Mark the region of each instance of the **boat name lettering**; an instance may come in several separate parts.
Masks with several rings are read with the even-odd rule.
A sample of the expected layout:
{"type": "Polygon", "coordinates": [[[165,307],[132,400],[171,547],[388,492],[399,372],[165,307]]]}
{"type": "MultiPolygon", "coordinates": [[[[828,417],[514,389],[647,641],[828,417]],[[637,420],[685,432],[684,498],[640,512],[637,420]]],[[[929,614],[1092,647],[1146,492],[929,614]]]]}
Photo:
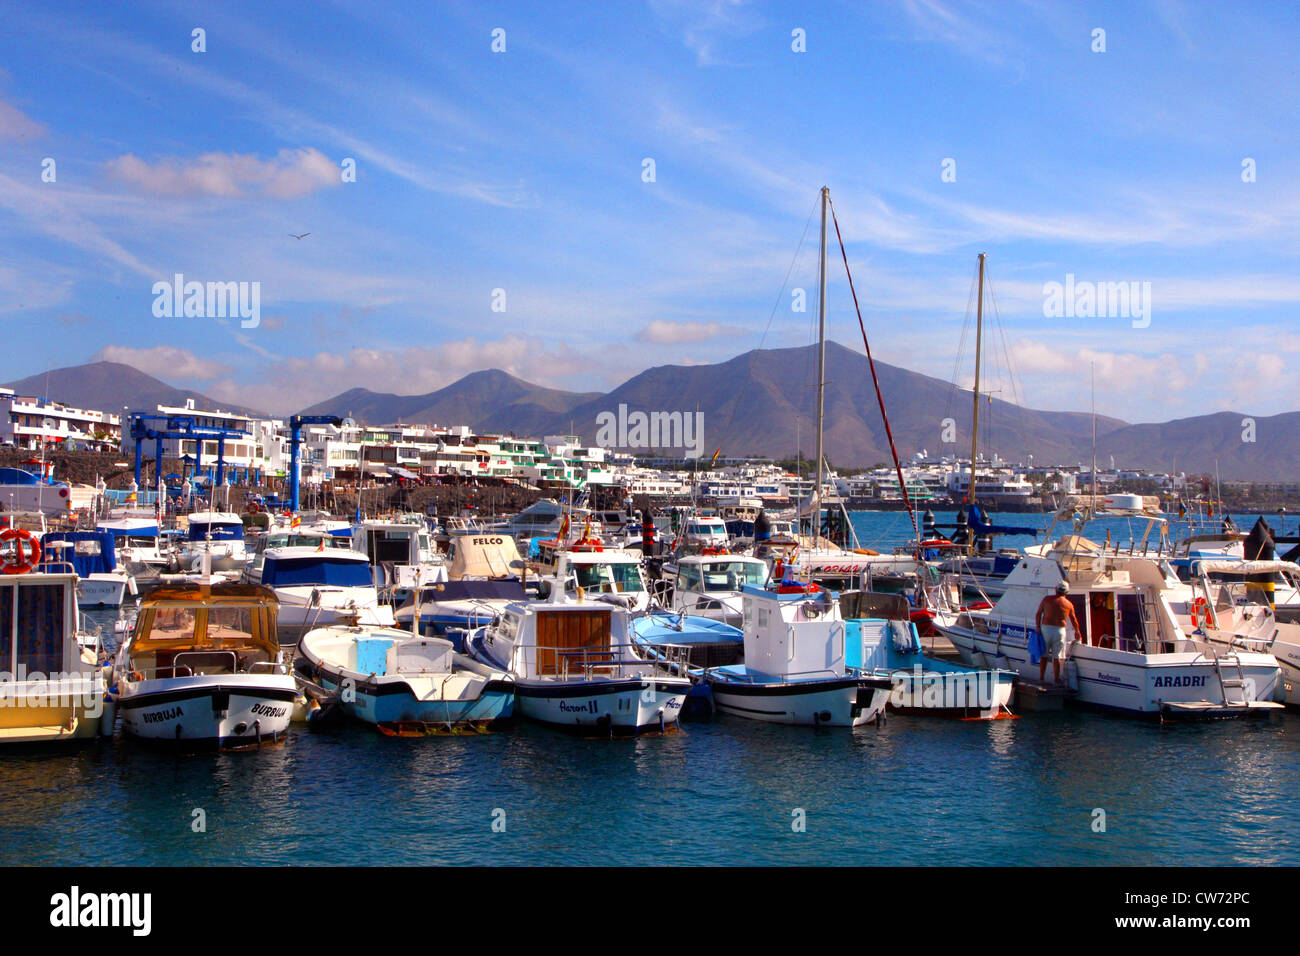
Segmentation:
{"type": "Polygon", "coordinates": [[[588,713],[596,713],[596,702],[593,700],[576,705],[571,705],[562,700],[559,703],[559,709],[563,712],[588,713]]]}
{"type": "Polygon", "coordinates": [[[500,545],[504,544],[504,539],[501,537],[477,537],[472,539],[472,544],[476,546],[483,546],[500,545]]]}
{"type": "Polygon", "coordinates": [[[174,707],[156,711],[146,712],[141,715],[145,723],[156,723],[179,718],[183,712],[180,707],[174,707]]]}
{"type": "Polygon", "coordinates": [[[1153,684],[1154,687],[1200,687],[1205,686],[1207,676],[1192,676],[1155,676],[1153,684]]]}
{"type": "Polygon", "coordinates": [[[287,712],[287,708],[281,707],[276,707],[262,703],[253,704],[250,709],[252,713],[259,716],[276,717],[283,717],[287,712]]]}

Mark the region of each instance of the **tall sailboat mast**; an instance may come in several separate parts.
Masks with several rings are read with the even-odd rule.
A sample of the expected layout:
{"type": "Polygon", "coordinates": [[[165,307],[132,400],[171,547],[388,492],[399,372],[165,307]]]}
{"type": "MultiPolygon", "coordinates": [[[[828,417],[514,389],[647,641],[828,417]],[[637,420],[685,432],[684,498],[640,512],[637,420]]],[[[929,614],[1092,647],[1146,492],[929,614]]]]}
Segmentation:
{"type": "Polygon", "coordinates": [[[976,463],[978,443],[978,432],[980,393],[980,380],[982,345],[982,310],[985,260],[986,254],[980,253],[978,257],[977,325],[973,398],[972,436],[968,504],[976,504],[976,463]]]}
{"type": "Polygon", "coordinates": [[[823,424],[825,377],[825,310],[826,288],[827,220],[829,197],[828,186],[821,189],[821,230],[819,260],[819,285],[818,308],[819,337],[818,379],[816,405],[816,483],[814,492],[812,517],[814,523],[813,534],[815,542],[820,543],[823,476],[823,424]]]}

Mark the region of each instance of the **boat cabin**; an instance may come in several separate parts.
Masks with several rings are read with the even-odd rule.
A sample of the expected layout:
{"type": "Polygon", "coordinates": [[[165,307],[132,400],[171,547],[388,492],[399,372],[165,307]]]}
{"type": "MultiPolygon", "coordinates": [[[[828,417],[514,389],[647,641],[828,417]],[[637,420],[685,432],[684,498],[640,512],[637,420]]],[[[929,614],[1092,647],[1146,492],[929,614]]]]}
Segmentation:
{"type": "Polygon", "coordinates": [[[263,671],[276,672],[279,649],[276,633],[278,602],[272,590],[256,585],[229,583],[207,585],[190,583],[161,587],[143,599],[128,648],[131,668],[145,679],[263,671]]]}
{"type": "Polygon", "coordinates": [[[770,680],[795,680],[819,677],[844,676],[846,672],[845,626],[836,598],[832,592],[810,586],[794,585],[771,590],[746,585],[742,590],[744,606],[745,667],[752,675],[770,680]]]}

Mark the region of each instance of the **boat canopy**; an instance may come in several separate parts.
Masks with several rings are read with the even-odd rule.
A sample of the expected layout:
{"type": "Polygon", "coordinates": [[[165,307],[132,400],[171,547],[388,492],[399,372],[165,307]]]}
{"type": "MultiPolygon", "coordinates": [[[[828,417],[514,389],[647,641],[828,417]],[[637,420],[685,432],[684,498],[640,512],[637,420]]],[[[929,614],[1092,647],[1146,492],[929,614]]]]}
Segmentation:
{"type": "Polygon", "coordinates": [[[1236,561],[1230,560],[1201,560],[1194,563],[1193,567],[1198,572],[1207,573],[1239,575],[1254,575],[1284,572],[1300,576],[1300,565],[1294,562],[1277,560],[1236,561]]]}
{"type": "Polygon", "coordinates": [[[192,542],[206,541],[210,532],[212,540],[243,540],[244,531],[242,522],[228,522],[215,520],[208,522],[191,522],[188,527],[187,534],[187,540],[192,542]]]}
{"type": "Polygon", "coordinates": [[[141,653],[198,647],[237,651],[243,648],[260,648],[273,657],[279,652],[276,625],[278,602],[273,591],[264,586],[238,583],[201,584],[184,583],[159,587],[142,600],[131,642],[132,652],[141,653]]]}
{"type": "Polygon", "coordinates": [[[56,486],[64,483],[44,479],[40,476],[18,468],[6,467],[0,469],[0,485],[28,486],[45,485],[56,486]]]}
{"type": "Polygon", "coordinates": [[[118,537],[157,537],[159,533],[159,528],[156,521],[148,522],[137,519],[117,519],[106,521],[101,521],[97,526],[98,530],[108,532],[118,537]]]}
{"type": "Polygon", "coordinates": [[[451,579],[466,577],[505,577],[516,573],[523,565],[513,538],[506,534],[467,533],[454,536],[450,546],[451,558],[448,573],[451,579]]]}
{"type": "Polygon", "coordinates": [[[352,552],[347,553],[324,551],[310,556],[283,557],[272,554],[266,555],[261,577],[262,583],[268,587],[276,588],[300,586],[373,587],[369,563],[352,552]]]}
{"type": "Polygon", "coordinates": [[[41,549],[45,561],[50,564],[69,565],[78,576],[83,578],[95,573],[110,573],[116,569],[115,537],[110,531],[83,531],[49,532],[42,536],[41,549]]]}
{"type": "Polygon", "coordinates": [[[421,588],[422,607],[430,606],[442,602],[474,600],[495,601],[525,601],[526,595],[522,584],[518,578],[511,578],[476,580],[450,580],[421,588]]]}

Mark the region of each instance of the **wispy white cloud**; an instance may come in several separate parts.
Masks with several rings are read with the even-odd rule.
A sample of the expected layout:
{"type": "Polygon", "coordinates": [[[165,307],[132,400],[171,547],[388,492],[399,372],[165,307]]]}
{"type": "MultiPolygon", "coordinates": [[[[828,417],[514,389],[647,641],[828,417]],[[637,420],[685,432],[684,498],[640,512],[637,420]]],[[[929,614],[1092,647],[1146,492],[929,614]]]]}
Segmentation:
{"type": "Polygon", "coordinates": [[[4,100],[0,100],[0,139],[8,139],[21,140],[34,139],[44,136],[47,131],[45,125],[29,117],[16,107],[4,100]]]}
{"type": "Polygon", "coordinates": [[[275,158],[265,160],[253,155],[215,152],[204,153],[194,158],[166,157],[151,163],[129,154],[112,159],[106,165],[109,176],[142,193],[173,196],[218,196],[232,198],[253,195],[278,199],[295,199],[321,189],[340,186],[342,181],[339,166],[315,148],[282,149],[275,158]]]}
{"type": "Polygon", "coordinates": [[[202,358],[187,349],[164,345],[141,348],[113,345],[101,349],[92,357],[92,361],[105,361],[126,364],[170,383],[182,385],[192,381],[208,381],[229,373],[230,367],[216,360],[202,358]]]}

